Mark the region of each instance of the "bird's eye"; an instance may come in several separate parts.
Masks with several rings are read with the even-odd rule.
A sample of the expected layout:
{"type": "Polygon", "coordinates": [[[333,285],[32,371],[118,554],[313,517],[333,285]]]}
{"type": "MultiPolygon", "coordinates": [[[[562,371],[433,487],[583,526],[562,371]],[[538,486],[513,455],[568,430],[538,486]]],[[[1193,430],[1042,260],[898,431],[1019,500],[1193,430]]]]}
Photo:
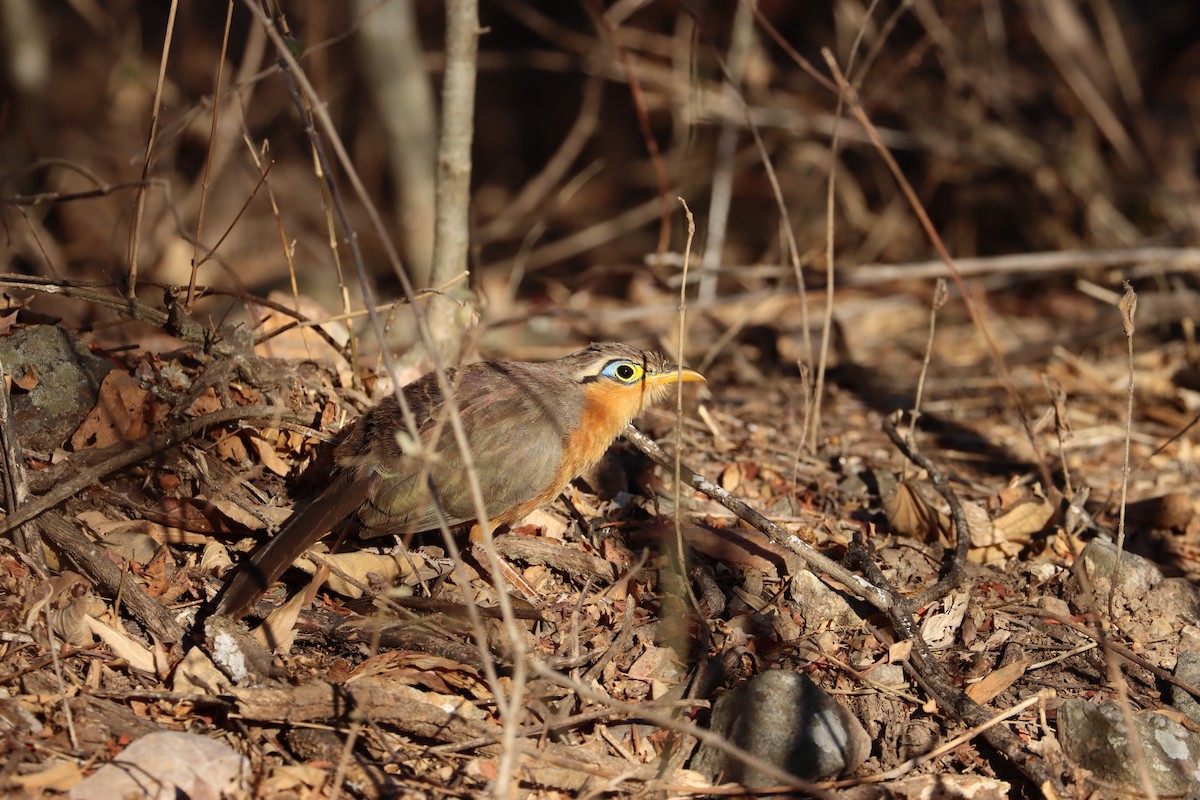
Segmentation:
{"type": "Polygon", "coordinates": [[[643,376],[644,371],[641,366],[629,361],[620,360],[609,363],[601,373],[608,377],[613,378],[623,383],[632,383],[639,379],[643,376]]]}

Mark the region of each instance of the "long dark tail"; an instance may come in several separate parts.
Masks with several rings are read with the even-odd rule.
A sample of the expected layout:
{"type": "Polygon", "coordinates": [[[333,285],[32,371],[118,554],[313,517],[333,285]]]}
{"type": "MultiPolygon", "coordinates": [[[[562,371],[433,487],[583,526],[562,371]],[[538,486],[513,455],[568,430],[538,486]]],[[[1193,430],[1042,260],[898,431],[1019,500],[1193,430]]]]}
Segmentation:
{"type": "Polygon", "coordinates": [[[355,469],[342,469],[313,500],[294,514],[278,532],[241,565],[219,595],[215,613],[236,619],[241,617],[296,559],[330,530],[356,510],[370,495],[378,481],[373,476],[363,477],[355,469]]]}

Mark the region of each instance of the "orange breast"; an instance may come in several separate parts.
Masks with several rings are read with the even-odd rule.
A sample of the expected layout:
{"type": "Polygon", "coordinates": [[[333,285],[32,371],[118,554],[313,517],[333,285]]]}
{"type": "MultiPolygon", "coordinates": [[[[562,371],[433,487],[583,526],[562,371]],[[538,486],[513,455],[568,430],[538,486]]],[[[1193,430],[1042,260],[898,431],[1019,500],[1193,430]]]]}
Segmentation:
{"type": "Polygon", "coordinates": [[[551,501],[565,489],[572,479],[584,472],[598,461],[642,407],[644,394],[640,387],[628,387],[599,382],[583,386],[585,400],[579,421],[564,444],[562,462],[550,486],[535,498],[492,521],[494,525],[506,524],[517,520],[551,501]]]}

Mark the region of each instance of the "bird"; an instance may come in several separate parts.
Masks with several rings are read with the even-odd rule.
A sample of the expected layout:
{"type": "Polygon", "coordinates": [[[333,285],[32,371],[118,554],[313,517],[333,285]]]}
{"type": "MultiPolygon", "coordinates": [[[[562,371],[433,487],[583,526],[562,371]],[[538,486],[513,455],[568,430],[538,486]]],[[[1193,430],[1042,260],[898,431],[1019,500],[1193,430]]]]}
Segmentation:
{"type": "MultiPolygon", "coordinates": [[[[676,382],[704,382],[699,371],[673,364],[661,354],[611,342],[597,343],[556,360],[541,362],[482,361],[446,371],[476,470],[491,531],[520,519],[556,498],[574,478],[593,466],[637,415],[669,394],[676,382]]],[[[302,503],[280,530],[239,567],[218,596],[215,614],[239,619],[303,552],[338,524],[355,515],[363,538],[420,533],[440,529],[439,516],[451,527],[478,521],[461,453],[446,418],[448,411],[436,374],[431,371],[401,389],[415,420],[419,444],[410,437],[396,395],[390,395],[368,410],[335,441],[330,472],[322,488],[310,502],[302,503]]]]}

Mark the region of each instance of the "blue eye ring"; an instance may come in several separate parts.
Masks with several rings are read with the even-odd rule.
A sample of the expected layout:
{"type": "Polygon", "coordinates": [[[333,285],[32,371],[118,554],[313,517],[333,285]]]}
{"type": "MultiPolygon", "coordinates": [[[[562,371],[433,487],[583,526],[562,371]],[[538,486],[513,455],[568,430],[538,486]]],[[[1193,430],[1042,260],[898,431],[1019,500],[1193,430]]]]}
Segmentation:
{"type": "Polygon", "coordinates": [[[635,362],[625,359],[618,359],[607,364],[601,372],[603,376],[613,379],[625,384],[631,384],[636,382],[644,376],[644,368],[635,362]]]}

